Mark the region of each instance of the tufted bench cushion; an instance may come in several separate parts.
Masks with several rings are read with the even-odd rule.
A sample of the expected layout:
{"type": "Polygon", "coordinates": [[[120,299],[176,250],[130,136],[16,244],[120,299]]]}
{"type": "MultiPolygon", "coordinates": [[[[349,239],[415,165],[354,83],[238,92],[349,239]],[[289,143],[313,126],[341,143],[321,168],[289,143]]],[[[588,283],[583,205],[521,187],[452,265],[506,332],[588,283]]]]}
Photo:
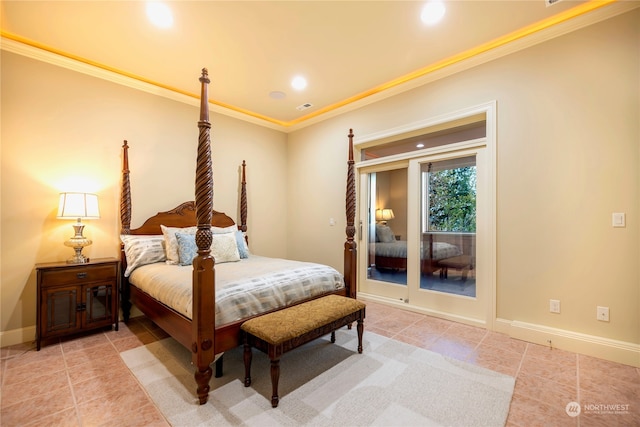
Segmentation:
{"type": "Polygon", "coordinates": [[[335,295],[330,295],[251,319],[243,323],[241,328],[244,332],[245,387],[251,384],[250,370],[252,354],[250,349],[254,347],[266,353],[271,360],[272,398],[272,407],[277,407],[279,399],[277,389],[279,377],[279,360],[282,354],[288,351],[327,334],[331,332],[331,342],[335,342],[335,330],[357,321],[358,345],[358,353],[362,352],[363,321],[365,316],[365,304],[352,298],[335,295]]]}
{"type": "Polygon", "coordinates": [[[334,295],[324,297],[251,319],[243,323],[241,328],[246,332],[273,345],[277,345],[304,335],[321,327],[338,321],[348,315],[365,308],[365,304],[355,299],[334,295]]]}

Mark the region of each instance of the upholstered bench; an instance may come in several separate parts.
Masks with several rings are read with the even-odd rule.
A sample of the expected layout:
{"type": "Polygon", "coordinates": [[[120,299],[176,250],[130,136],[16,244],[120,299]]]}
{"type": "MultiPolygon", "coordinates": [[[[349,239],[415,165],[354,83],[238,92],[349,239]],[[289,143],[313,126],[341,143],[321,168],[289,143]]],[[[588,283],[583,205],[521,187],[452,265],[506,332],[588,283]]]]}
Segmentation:
{"type": "Polygon", "coordinates": [[[330,295],[251,319],[243,323],[241,328],[244,332],[245,387],[251,386],[251,379],[250,372],[253,346],[267,354],[271,361],[272,396],[271,403],[272,407],[277,407],[279,402],[278,391],[278,384],[280,372],[279,361],[281,356],[288,351],[305,344],[315,339],[331,333],[331,342],[335,343],[335,330],[357,321],[358,353],[362,353],[363,321],[365,317],[365,304],[352,298],[335,295],[330,295]]]}
{"type": "Polygon", "coordinates": [[[439,261],[439,266],[441,267],[440,276],[441,279],[448,279],[448,269],[450,268],[458,270],[462,270],[461,281],[464,282],[467,280],[468,272],[473,268],[474,258],[468,255],[460,255],[453,257],[444,259],[439,261]]]}

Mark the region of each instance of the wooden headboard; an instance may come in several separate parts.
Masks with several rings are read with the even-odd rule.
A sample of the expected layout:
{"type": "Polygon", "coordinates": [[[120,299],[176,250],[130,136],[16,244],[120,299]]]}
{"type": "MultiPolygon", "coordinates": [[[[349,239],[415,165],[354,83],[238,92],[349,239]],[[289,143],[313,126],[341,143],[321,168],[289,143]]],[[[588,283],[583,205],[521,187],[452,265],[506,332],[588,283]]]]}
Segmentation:
{"type": "MultiPolygon", "coordinates": [[[[130,229],[129,234],[136,235],[149,235],[162,234],[161,225],[169,227],[178,227],[180,228],[194,226],[197,224],[196,211],[196,206],[194,201],[189,201],[183,203],[175,208],[164,212],[160,212],[146,220],[139,228],[134,229],[130,229]]],[[[233,219],[223,213],[214,210],[211,223],[215,227],[226,227],[235,225],[233,219]]]]}

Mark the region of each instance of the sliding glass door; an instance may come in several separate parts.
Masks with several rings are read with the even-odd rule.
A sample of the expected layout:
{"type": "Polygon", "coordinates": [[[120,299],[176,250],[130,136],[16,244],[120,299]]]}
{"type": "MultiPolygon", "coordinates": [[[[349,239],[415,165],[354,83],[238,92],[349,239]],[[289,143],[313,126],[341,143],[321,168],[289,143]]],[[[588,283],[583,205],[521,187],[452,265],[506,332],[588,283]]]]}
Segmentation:
{"type": "Polygon", "coordinates": [[[475,156],[467,156],[436,161],[420,162],[420,241],[421,249],[420,269],[421,273],[420,288],[441,292],[472,297],[476,296],[475,264],[476,242],[476,205],[477,197],[476,184],[477,180],[475,156]]]}
{"type": "Polygon", "coordinates": [[[413,226],[409,233],[415,233],[415,243],[421,256],[411,261],[415,264],[414,282],[409,281],[409,301],[414,305],[445,316],[464,320],[471,323],[484,324],[488,314],[488,285],[486,279],[486,267],[481,249],[487,236],[483,233],[488,218],[486,208],[487,182],[483,148],[412,159],[408,168],[409,180],[409,194],[414,195],[408,199],[410,214],[408,220],[413,226]]]}
{"type": "Polygon", "coordinates": [[[495,169],[495,101],[439,117],[380,132],[355,143],[361,159],[356,165],[360,174],[358,203],[360,228],[358,234],[359,255],[358,292],[363,297],[470,324],[492,328],[495,317],[495,194],[496,190],[495,169]]]}
{"type": "Polygon", "coordinates": [[[485,267],[480,249],[486,236],[483,232],[488,217],[483,199],[488,192],[487,170],[484,164],[484,150],[481,146],[477,148],[419,156],[400,162],[378,165],[360,169],[361,243],[359,292],[372,296],[405,304],[412,308],[478,325],[484,324],[488,315],[488,287],[483,277],[485,267]]]}
{"type": "Polygon", "coordinates": [[[361,206],[366,206],[366,212],[361,222],[366,233],[365,266],[365,279],[361,290],[374,294],[397,300],[406,301],[408,297],[407,278],[407,162],[401,164],[395,164],[389,167],[373,169],[369,172],[361,175],[361,188],[367,190],[361,192],[361,206]]]}

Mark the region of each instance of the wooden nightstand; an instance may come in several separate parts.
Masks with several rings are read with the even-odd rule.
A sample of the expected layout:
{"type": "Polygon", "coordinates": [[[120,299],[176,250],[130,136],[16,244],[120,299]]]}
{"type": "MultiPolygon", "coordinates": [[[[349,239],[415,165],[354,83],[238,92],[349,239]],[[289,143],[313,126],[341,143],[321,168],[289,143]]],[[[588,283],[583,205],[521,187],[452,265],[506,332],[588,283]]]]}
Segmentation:
{"type": "Polygon", "coordinates": [[[63,262],[36,264],[37,278],[37,311],[36,336],[37,350],[40,350],[42,340],[71,334],[91,329],[115,325],[115,330],[118,330],[119,293],[120,277],[120,261],[115,258],[99,258],[83,264],[70,264],[63,262]]]}

